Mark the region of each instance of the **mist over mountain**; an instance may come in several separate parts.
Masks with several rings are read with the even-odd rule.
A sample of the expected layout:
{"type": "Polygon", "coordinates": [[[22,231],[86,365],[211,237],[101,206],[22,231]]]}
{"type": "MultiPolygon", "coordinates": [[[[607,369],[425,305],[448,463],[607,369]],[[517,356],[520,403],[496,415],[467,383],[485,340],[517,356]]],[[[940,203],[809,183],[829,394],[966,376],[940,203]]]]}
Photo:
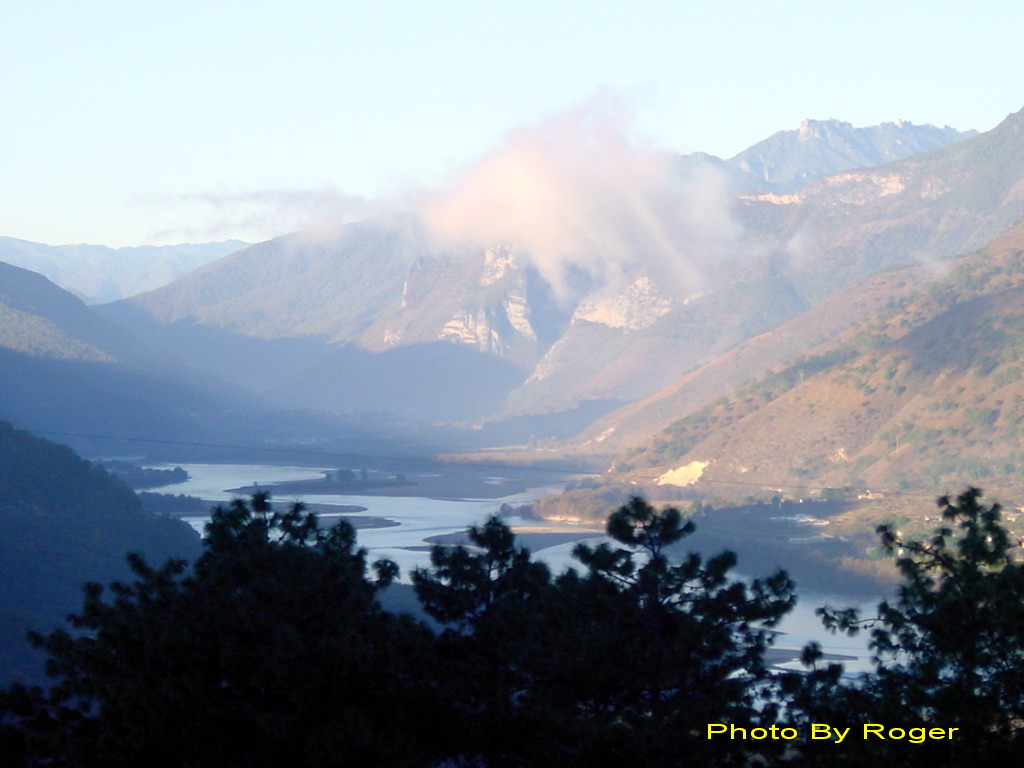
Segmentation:
{"type": "Polygon", "coordinates": [[[600,446],[624,448],[644,440],[652,432],[701,409],[788,360],[793,359],[860,322],[867,322],[892,303],[944,276],[952,268],[950,259],[983,246],[1024,216],[1024,199],[1019,191],[1024,185],[1024,113],[1015,113],[991,131],[940,150],[871,169],[849,171],[822,179],[792,194],[745,194],[737,216],[777,245],[769,258],[771,270],[785,274],[811,307],[783,325],[695,368],[661,391],[609,414],[580,436],[580,443],[594,450],[600,446]]]}
{"type": "Polygon", "coordinates": [[[195,434],[199,415],[221,411],[229,401],[240,407],[250,399],[238,390],[230,390],[218,379],[184,369],[150,349],[131,334],[103,318],[78,298],[36,273],[0,262],[0,356],[3,372],[0,382],[0,418],[41,430],[76,431],[101,434],[158,435],[167,438],[195,434]]]}
{"type": "MultiPolygon", "coordinates": [[[[784,132],[749,149],[742,162],[653,154],[626,141],[613,122],[578,113],[510,134],[503,143],[440,190],[418,199],[411,214],[383,216],[326,232],[290,235],[244,249],[155,290],[98,309],[158,351],[255,392],[276,405],[340,411],[381,410],[428,421],[480,421],[573,410],[582,403],[617,403],[648,397],[742,343],[796,317],[847,286],[900,264],[936,262],[983,245],[1024,214],[1024,199],[1013,191],[1024,178],[1019,113],[980,137],[902,122],[858,130],[837,121],[807,122],[802,132],[784,132]],[[789,193],[751,190],[744,178],[776,190],[798,177],[784,167],[800,168],[805,180],[829,171],[828,162],[855,165],[922,151],[884,165],[843,170],[789,193]]],[[[767,366],[781,353],[768,353],[767,366]]]]}
{"type": "Polygon", "coordinates": [[[164,285],[208,263],[246,246],[244,242],[236,240],[212,243],[114,248],[89,244],[52,246],[0,236],[0,261],[37,272],[91,304],[110,302],[164,285]]]}

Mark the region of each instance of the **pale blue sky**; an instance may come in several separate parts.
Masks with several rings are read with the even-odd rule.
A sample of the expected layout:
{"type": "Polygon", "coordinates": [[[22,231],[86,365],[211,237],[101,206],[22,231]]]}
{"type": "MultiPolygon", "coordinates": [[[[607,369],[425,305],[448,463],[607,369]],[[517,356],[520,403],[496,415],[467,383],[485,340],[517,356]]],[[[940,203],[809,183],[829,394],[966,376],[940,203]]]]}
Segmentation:
{"type": "Polygon", "coordinates": [[[1024,105],[1024,48],[1020,43],[1024,5],[1018,2],[790,2],[634,0],[627,2],[413,0],[252,2],[131,0],[0,0],[0,234],[54,244],[84,241],[120,245],[236,237],[262,240],[349,206],[348,196],[390,199],[437,183],[499,143],[505,132],[598,97],[625,105],[634,138],[641,146],[730,156],[778,130],[796,128],[802,119],[836,117],[862,126],[897,119],[987,130],[1024,105]]]}

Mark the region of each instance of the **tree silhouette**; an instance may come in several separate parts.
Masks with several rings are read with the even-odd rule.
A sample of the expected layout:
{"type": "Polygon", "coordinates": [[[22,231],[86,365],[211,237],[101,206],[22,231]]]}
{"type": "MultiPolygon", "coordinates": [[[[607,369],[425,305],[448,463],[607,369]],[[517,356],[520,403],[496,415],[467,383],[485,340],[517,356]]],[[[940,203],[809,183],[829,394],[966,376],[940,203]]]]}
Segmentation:
{"type": "Polygon", "coordinates": [[[442,665],[438,681],[446,699],[456,703],[457,712],[450,716],[448,728],[460,735],[455,757],[468,765],[495,766],[533,764],[521,762],[529,756],[549,748],[551,723],[536,719],[523,697],[535,683],[535,658],[544,653],[552,586],[548,567],[531,560],[529,550],[516,546],[513,531],[497,516],[491,516],[483,525],[471,527],[467,532],[470,546],[434,547],[431,552],[431,567],[414,570],[412,577],[416,593],[428,614],[449,627],[438,639],[438,652],[442,665]]]}
{"type": "MultiPolygon", "coordinates": [[[[983,505],[980,490],[970,487],[954,501],[945,496],[937,500],[945,523],[926,539],[910,540],[889,524],[877,528],[883,549],[895,558],[903,582],[895,599],[881,602],[874,617],[863,619],[856,610],[821,609],[827,627],[852,634],[869,628],[876,670],[851,682],[841,678],[838,666],[827,667],[800,679],[790,677],[787,688],[805,719],[838,724],[887,723],[904,728],[956,728],[955,737],[920,745],[911,750],[898,740],[853,740],[844,748],[828,747],[808,752],[813,765],[862,765],[866,759],[877,765],[964,765],[971,761],[994,762],[1015,760],[1024,746],[1024,576],[1018,544],[1010,540],[1002,524],[1000,504],[983,505]]],[[[820,659],[820,651],[812,646],[805,653],[809,663],[820,659]]]]}
{"type": "MultiPolygon", "coordinates": [[[[682,750],[698,765],[742,764],[750,758],[749,746],[739,741],[709,743],[707,723],[726,722],[742,726],[772,725],[777,714],[773,707],[758,705],[768,681],[765,654],[774,636],[770,629],[795,605],[794,585],[783,571],[747,584],[728,575],[737,559],[728,551],[704,561],[698,553],[687,553],[675,564],[666,551],[696,529],[674,506],[658,510],[641,498],[633,498],[608,518],[607,533],[620,545],[578,546],[573,554],[588,568],[588,575],[575,585],[612,601],[601,608],[601,632],[615,638],[620,650],[609,654],[604,669],[619,685],[604,696],[610,734],[616,734],[618,742],[604,745],[604,751],[628,760],[630,755],[641,755],[652,764],[671,764],[682,750]]],[[[577,580],[570,576],[562,582],[567,587],[577,580]]]]}
{"type": "Polygon", "coordinates": [[[468,718],[486,725],[473,738],[468,756],[486,766],[513,765],[600,766],[633,761],[653,765],[677,765],[681,753],[703,765],[743,764],[751,752],[742,742],[707,742],[708,722],[771,723],[776,711],[754,705],[756,696],[766,679],[764,653],[771,641],[770,627],[793,606],[793,585],[783,573],[747,585],[727,576],[736,558],[727,552],[706,562],[691,554],[676,566],[665,551],[694,529],[675,508],[658,510],[636,498],[610,516],[606,530],[621,546],[576,547],[575,554],[588,572],[569,571],[552,580],[546,568],[530,561],[528,550],[515,547],[512,531],[497,517],[469,533],[474,548],[434,548],[431,567],[414,574],[417,591],[429,612],[454,626],[444,636],[451,679],[465,681],[458,698],[468,718]]]}
{"type": "Polygon", "coordinates": [[[300,505],[275,510],[264,493],[215,508],[201,555],[192,567],[177,559],[156,568],[132,554],[133,583],[87,584],[83,608],[65,629],[34,637],[49,656],[50,690],[13,686],[0,694],[0,764],[14,766],[342,766],[618,766],[628,762],[652,765],[914,766],[1011,761],[1024,745],[1024,565],[1000,521],[1000,505],[985,506],[973,487],[955,499],[939,499],[945,524],[926,539],[910,539],[891,526],[879,527],[883,547],[895,557],[904,581],[898,594],[865,620],[854,611],[823,610],[827,624],[837,630],[870,630],[877,664],[871,673],[849,679],[838,664],[819,667],[821,648],[806,648],[807,674],[769,674],[766,658],[775,625],[794,603],[793,585],[784,573],[743,581],[730,575],[736,558],[728,552],[709,558],[677,552],[694,527],[678,510],[633,498],[608,517],[608,543],[574,549],[581,568],[553,576],[496,516],[469,530],[469,546],[433,548],[430,566],[413,572],[414,585],[426,611],[446,627],[437,636],[415,619],[385,613],[376,601],[380,589],[398,575],[389,560],[369,566],[350,525],[326,529],[300,505]],[[711,722],[746,728],[822,723],[855,730],[844,742],[708,739],[711,722]],[[955,737],[921,743],[861,738],[865,722],[904,729],[957,729],[955,737]]]}
{"type": "Polygon", "coordinates": [[[215,508],[201,555],[191,570],[180,559],[154,569],[137,556],[128,557],[136,582],[111,584],[108,598],[100,584],[87,584],[82,612],[70,618],[71,631],[61,629],[33,640],[49,654],[48,672],[57,682],[48,692],[14,687],[3,697],[4,722],[20,735],[16,750],[26,763],[77,766],[252,766],[421,765],[437,736],[423,731],[427,713],[444,712],[444,703],[433,698],[418,672],[430,670],[430,631],[407,617],[391,616],[380,609],[374,595],[397,573],[393,562],[377,562],[375,581],[366,579],[366,554],[355,547],[355,531],[345,522],[326,530],[298,503],[283,511],[273,510],[265,493],[215,508]]]}

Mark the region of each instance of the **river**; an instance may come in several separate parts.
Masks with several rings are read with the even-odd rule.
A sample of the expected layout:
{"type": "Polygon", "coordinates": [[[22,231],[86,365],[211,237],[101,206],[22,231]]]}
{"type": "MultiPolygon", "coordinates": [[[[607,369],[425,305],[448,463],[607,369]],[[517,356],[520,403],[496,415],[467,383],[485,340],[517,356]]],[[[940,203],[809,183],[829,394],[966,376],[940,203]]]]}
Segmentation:
{"type": "MultiPolygon", "coordinates": [[[[463,533],[468,526],[484,521],[488,515],[496,513],[502,504],[521,505],[562,490],[562,484],[552,481],[551,485],[539,486],[495,498],[433,498],[421,496],[396,496],[313,494],[277,497],[279,501],[301,500],[309,504],[365,507],[363,512],[344,512],[345,517],[383,518],[391,522],[388,526],[359,528],[358,544],[367,549],[370,561],[386,556],[401,567],[401,579],[407,580],[414,567],[428,565],[431,539],[463,533]]],[[[869,596],[833,595],[800,591],[798,604],[777,629],[784,633],[775,644],[780,649],[798,649],[811,639],[821,643],[824,652],[850,658],[845,661],[848,673],[869,669],[866,632],[854,638],[826,633],[814,611],[821,606],[859,607],[867,616],[880,598],[869,596]]],[[[213,503],[227,501],[238,495],[226,489],[293,480],[320,480],[326,468],[243,464],[184,464],[153,466],[163,469],[179,465],[190,473],[189,481],[160,488],[160,493],[193,495],[213,503]]],[[[507,522],[537,557],[558,573],[575,564],[570,552],[580,540],[593,544],[608,540],[598,528],[509,517],[507,522]]],[[[183,518],[202,534],[208,516],[194,516],[183,518]]],[[[500,489],[501,482],[513,483],[507,478],[495,477],[490,480],[500,489]]],[[[433,469],[411,479],[438,477],[433,469]]],[[[343,514],[328,512],[322,518],[343,514]]]]}

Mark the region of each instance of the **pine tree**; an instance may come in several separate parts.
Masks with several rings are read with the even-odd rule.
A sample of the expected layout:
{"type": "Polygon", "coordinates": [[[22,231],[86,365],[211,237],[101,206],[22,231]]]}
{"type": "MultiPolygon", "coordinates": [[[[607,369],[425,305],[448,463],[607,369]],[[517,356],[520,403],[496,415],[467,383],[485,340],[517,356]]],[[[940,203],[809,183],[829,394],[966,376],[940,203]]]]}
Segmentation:
{"type": "MultiPolygon", "coordinates": [[[[909,539],[889,524],[877,528],[883,549],[894,558],[903,580],[896,598],[879,603],[875,617],[862,618],[856,610],[821,610],[828,627],[853,633],[870,629],[875,662],[874,672],[851,681],[842,678],[836,665],[787,681],[796,711],[802,711],[804,719],[862,728],[862,723],[881,723],[904,728],[957,728],[952,737],[911,747],[905,741],[855,740],[840,749],[833,745],[809,750],[808,759],[811,765],[938,765],[959,766],[974,762],[985,764],[1015,760],[1024,746],[1024,572],[1018,543],[1011,541],[1001,521],[1000,504],[983,505],[980,490],[971,487],[954,500],[944,496],[937,501],[945,523],[924,540],[909,539]]],[[[821,657],[819,649],[809,648],[805,656],[812,663],[821,657]]]]}
{"type": "Polygon", "coordinates": [[[383,612],[376,601],[376,591],[396,575],[396,566],[386,561],[375,563],[376,580],[367,579],[365,553],[355,547],[355,531],[345,522],[326,530],[299,504],[275,511],[264,493],[215,508],[201,555],[191,569],[180,559],[154,569],[136,555],[129,558],[135,582],[86,586],[83,610],[71,618],[71,627],[33,638],[49,655],[48,672],[56,681],[50,691],[11,688],[0,703],[12,760],[68,766],[264,766],[423,765],[439,736],[424,728],[427,715],[445,711],[423,679],[430,669],[431,633],[419,623],[383,612]]]}
{"type": "Polygon", "coordinates": [[[666,550],[694,530],[677,509],[657,510],[641,499],[633,499],[609,517],[607,532],[620,546],[577,547],[575,553],[587,572],[569,571],[552,580],[544,567],[530,561],[529,551],[515,546],[512,531],[497,517],[469,533],[474,548],[434,548],[431,567],[414,574],[417,589],[431,615],[453,625],[445,637],[451,679],[464,681],[458,698],[468,720],[483,724],[470,741],[469,757],[486,766],[518,765],[601,766],[634,762],[651,765],[741,765],[751,758],[751,749],[740,741],[708,743],[707,723],[771,724],[776,711],[755,701],[767,681],[764,656],[773,636],[769,629],[794,605],[793,585],[783,572],[748,584],[728,576],[736,557],[726,552],[705,562],[693,553],[674,565],[666,550]]]}

